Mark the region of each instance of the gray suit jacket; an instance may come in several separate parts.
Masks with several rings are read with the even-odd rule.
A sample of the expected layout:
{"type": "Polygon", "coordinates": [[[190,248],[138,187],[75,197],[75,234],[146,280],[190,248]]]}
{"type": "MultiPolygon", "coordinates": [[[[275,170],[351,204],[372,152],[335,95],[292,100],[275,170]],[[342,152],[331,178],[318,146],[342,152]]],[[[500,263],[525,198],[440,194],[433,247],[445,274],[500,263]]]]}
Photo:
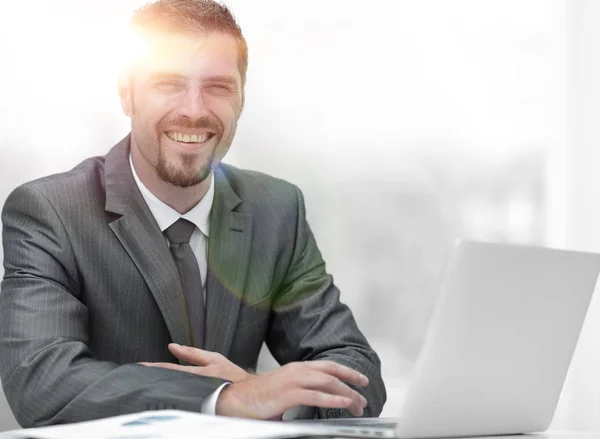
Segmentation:
{"type": "MultiPolygon", "coordinates": [[[[0,377],[11,408],[22,427],[79,421],[152,409],[174,408],[199,412],[202,401],[224,381],[176,371],[140,366],[137,362],[178,362],[167,349],[168,342],[191,345],[183,293],[176,267],[165,240],[134,181],[128,162],[129,146],[128,136],[105,156],[88,159],[69,172],[40,179],[17,188],[9,197],[2,212],[5,273],[0,292],[0,377]]],[[[208,258],[206,313],[206,349],[221,353],[244,369],[254,369],[263,340],[281,364],[293,361],[328,359],[356,368],[370,378],[370,386],[360,390],[369,402],[365,415],[378,416],[386,399],[378,358],[360,332],[349,309],[339,301],[339,292],[331,280],[307,223],[301,191],[289,183],[262,174],[220,165],[215,171],[215,197],[212,210],[208,258]]],[[[313,416],[330,417],[350,415],[346,410],[317,409],[313,416]]]]}

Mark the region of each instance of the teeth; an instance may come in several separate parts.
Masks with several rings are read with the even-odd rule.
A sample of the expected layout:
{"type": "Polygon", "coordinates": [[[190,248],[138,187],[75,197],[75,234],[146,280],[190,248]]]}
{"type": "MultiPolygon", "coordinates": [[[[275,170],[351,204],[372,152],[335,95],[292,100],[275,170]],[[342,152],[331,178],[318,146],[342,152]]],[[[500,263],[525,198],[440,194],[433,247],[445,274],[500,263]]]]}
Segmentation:
{"type": "Polygon", "coordinates": [[[172,140],[181,142],[186,143],[201,143],[205,142],[208,138],[210,134],[206,133],[201,135],[197,135],[193,134],[191,135],[179,133],[169,132],[168,131],[167,136],[172,140]]]}

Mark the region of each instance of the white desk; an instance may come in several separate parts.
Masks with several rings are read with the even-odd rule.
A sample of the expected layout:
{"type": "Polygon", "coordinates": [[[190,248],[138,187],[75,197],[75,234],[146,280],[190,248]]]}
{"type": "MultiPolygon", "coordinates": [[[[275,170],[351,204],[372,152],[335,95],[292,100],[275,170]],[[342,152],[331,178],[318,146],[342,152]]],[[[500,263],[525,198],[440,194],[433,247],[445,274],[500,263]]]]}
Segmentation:
{"type": "MultiPolygon", "coordinates": [[[[0,433],[0,439],[25,439],[32,438],[55,439],[112,439],[118,437],[141,437],[161,439],[241,439],[256,438],[260,439],[309,437],[314,439],[322,437],[323,428],[316,430],[306,425],[299,425],[295,423],[254,421],[171,410],[163,411],[144,412],[76,424],[61,425],[37,429],[14,430],[10,432],[0,433]]],[[[486,437],[488,439],[600,439],[600,432],[575,432],[553,431],[539,434],[526,435],[486,437]]]]}

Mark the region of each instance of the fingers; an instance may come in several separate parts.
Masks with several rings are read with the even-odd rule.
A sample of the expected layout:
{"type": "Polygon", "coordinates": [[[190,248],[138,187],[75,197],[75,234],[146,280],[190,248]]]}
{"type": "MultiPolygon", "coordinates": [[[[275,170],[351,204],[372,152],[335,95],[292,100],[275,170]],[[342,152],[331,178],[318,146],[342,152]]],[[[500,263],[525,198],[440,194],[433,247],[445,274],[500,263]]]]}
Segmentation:
{"type": "MultiPolygon", "coordinates": [[[[287,410],[301,405],[325,408],[337,408],[348,409],[353,416],[362,416],[367,403],[365,398],[334,375],[318,369],[323,368],[346,378],[357,372],[334,367],[330,365],[310,367],[304,362],[297,362],[288,364],[264,374],[256,375],[246,380],[232,383],[222,391],[217,402],[216,413],[224,415],[267,419],[279,416],[287,410]]],[[[354,374],[353,379],[357,380],[354,374]]]]}
{"type": "Polygon", "coordinates": [[[353,400],[350,398],[338,395],[334,395],[314,390],[301,389],[296,392],[296,398],[299,405],[327,408],[338,408],[342,409],[344,408],[349,409],[354,416],[362,416],[362,408],[360,412],[352,409],[354,404],[353,400]]]}
{"type": "Polygon", "coordinates": [[[334,376],[342,381],[362,387],[368,385],[369,381],[367,377],[354,369],[341,365],[332,361],[308,361],[303,364],[311,368],[328,374],[334,376]]]}
{"type": "Polygon", "coordinates": [[[352,411],[353,399],[320,391],[299,387],[289,382],[282,387],[278,385],[273,386],[273,380],[267,379],[263,376],[258,376],[250,380],[239,383],[234,383],[223,389],[217,401],[216,414],[228,416],[267,419],[281,417],[285,411],[301,405],[328,408],[347,408],[356,416],[360,416],[359,411],[352,411]]]}
{"type": "Polygon", "coordinates": [[[192,347],[186,346],[182,346],[178,344],[174,343],[170,343],[168,347],[171,353],[177,358],[199,366],[205,366],[210,363],[211,357],[212,352],[192,347]]]}
{"type": "Polygon", "coordinates": [[[351,405],[347,407],[354,416],[363,416],[363,408],[367,406],[367,400],[359,393],[344,383],[336,377],[320,371],[312,370],[308,373],[306,373],[302,376],[300,385],[303,388],[317,391],[321,393],[348,399],[351,401],[351,405]]]}

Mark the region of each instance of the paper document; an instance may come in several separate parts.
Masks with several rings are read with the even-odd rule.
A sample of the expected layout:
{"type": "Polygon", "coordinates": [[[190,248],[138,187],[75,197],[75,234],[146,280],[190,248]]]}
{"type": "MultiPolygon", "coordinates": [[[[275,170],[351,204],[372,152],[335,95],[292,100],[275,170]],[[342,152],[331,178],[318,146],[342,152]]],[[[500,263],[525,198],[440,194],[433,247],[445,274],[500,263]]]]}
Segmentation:
{"type": "Polygon", "coordinates": [[[0,433],[0,439],[82,439],[188,439],[243,439],[290,438],[294,437],[326,434],[327,429],[322,426],[272,421],[259,421],[220,416],[207,415],[175,410],[151,411],[102,419],[88,422],[18,430],[0,433]]]}

